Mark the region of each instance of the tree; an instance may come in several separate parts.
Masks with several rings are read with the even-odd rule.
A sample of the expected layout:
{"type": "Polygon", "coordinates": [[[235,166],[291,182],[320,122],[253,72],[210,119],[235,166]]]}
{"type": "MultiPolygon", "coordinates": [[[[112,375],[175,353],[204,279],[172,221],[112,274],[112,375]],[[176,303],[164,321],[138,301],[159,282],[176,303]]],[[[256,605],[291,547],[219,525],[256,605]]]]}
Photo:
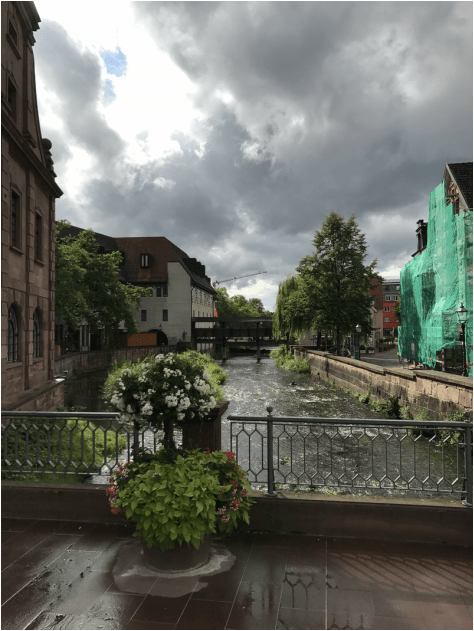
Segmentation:
{"type": "Polygon", "coordinates": [[[238,295],[230,297],[226,288],[217,288],[217,296],[216,307],[219,317],[231,318],[232,316],[237,317],[248,317],[253,318],[262,317],[266,318],[272,316],[271,312],[265,310],[263,304],[260,299],[256,298],[247,299],[242,295],[238,295]]]}
{"type": "Polygon", "coordinates": [[[325,220],[320,231],[316,231],[313,243],[316,249],[315,253],[302,259],[297,270],[301,276],[301,291],[307,295],[308,306],[306,313],[306,322],[315,330],[322,330],[332,332],[335,338],[338,353],[344,336],[353,333],[357,324],[361,324],[363,336],[371,334],[370,308],[372,299],[369,293],[372,278],[377,277],[375,271],[376,259],[369,265],[364,265],[367,248],[365,237],[361,232],[353,215],[346,221],[337,213],[332,210],[325,220]]]}
{"type": "Polygon", "coordinates": [[[273,331],[274,335],[277,339],[288,335],[293,339],[307,330],[311,326],[313,318],[311,308],[311,302],[309,294],[305,290],[305,284],[301,275],[292,275],[280,283],[276,303],[276,308],[273,320],[273,331]]]}
{"type": "Polygon", "coordinates": [[[401,298],[402,297],[398,296],[397,301],[393,308],[393,312],[394,312],[396,318],[396,322],[400,323],[401,321],[401,298]]]}
{"type": "Polygon", "coordinates": [[[83,230],[76,236],[61,236],[61,232],[70,226],[69,222],[61,221],[56,223],[56,315],[62,317],[69,326],[76,329],[85,323],[93,333],[104,330],[106,337],[109,341],[123,320],[129,334],[139,331],[132,312],[138,308],[142,297],[151,295],[151,290],[120,282],[119,277],[121,258],[121,252],[99,253],[98,243],[92,230],[83,230]]]}

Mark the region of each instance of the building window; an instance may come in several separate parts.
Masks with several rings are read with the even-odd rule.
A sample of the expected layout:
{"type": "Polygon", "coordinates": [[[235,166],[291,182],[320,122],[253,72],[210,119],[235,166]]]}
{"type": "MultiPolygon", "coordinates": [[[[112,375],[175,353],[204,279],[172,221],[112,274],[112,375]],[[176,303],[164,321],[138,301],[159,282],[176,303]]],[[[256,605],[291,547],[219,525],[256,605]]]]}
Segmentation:
{"type": "Polygon", "coordinates": [[[391,309],[390,308],[389,306],[384,306],[384,311],[387,312],[391,309]]]}
{"type": "Polygon", "coordinates": [[[388,323],[390,321],[389,317],[384,317],[384,322],[388,323]]]}
{"type": "Polygon", "coordinates": [[[33,357],[37,358],[42,356],[42,351],[41,344],[42,340],[41,331],[41,320],[38,309],[34,311],[33,320],[33,357]]]}
{"type": "Polygon", "coordinates": [[[168,297],[168,288],[166,284],[162,285],[157,285],[156,288],[156,296],[159,297],[168,297]]]}
{"type": "Polygon", "coordinates": [[[168,310],[163,310],[163,321],[168,321],[168,310]]]}
{"type": "Polygon", "coordinates": [[[42,220],[42,216],[36,212],[35,221],[35,260],[42,261],[42,220]]]}
{"type": "Polygon", "coordinates": [[[11,196],[11,244],[13,247],[20,248],[20,197],[16,192],[12,191],[11,196]]]}
{"type": "Polygon", "coordinates": [[[140,254],[140,267],[143,268],[149,268],[149,263],[150,255],[145,253],[141,253],[143,254],[140,254]]]}
{"type": "Polygon", "coordinates": [[[14,362],[18,361],[18,320],[16,311],[13,306],[9,309],[8,318],[8,362],[14,362]]]}
{"type": "Polygon", "coordinates": [[[141,321],[143,322],[147,321],[147,311],[145,310],[141,310],[141,321]]]}
{"type": "Polygon", "coordinates": [[[12,81],[8,78],[7,89],[7,100],[11,115],[12,118],[16,123],[17,119],[17,91],[15,86],[12,81]]]}

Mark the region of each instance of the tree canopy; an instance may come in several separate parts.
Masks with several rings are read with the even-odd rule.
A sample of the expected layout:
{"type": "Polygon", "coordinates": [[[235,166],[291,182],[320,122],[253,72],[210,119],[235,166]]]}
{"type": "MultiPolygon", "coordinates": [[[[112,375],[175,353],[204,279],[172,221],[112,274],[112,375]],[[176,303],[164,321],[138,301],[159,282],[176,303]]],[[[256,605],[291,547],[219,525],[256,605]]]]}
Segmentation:
{"type": "Polygon", "coordinates": [[[217,296],[216,307],[219,317],[253,317],[272,317],[272,313],[265,309],[261,300],[257,298],[246,299],[243,295],[238,295],[230,297],[226,288],[217,288],[217,296]]]}
{"type": "Polygon", "coordinates": [[[275,317],[276,335],[286,332],[300,333],[307,329],[322,330],[331,333],[339,347],[344,336],[353,333],[357,324],[361,324],[363,336],[371,333],[370,307],[372,300],[369,291],[371,280],[377,276],[375,271],[376,259],[369,265],[364,265],[367,248],[365,236],[360,230],[353,215],[346,221],[338,213],[331,211],[325,220],[320,231],[316,231],[313,242],[316,251],[302,259],[297,269],[297,274],[280,283],[275,317]]]}
{"type": "Polygon", "coordinates": [[[92,230],[83,230],[76,236],[61,236],[61,232],[71,225],[66,221],[59,221],[56,225],[56,315],[64,318],[67,324],[75,329],[86,323],[92,332],[105,331],[105,336],[109,339],[123,320],[129,334],[137,332],[138,328],[132,312],[139,307],[141,297],[152,295],[150,289],[123,283],[119,280],[121,254],[118,250],[107,253],[99,253],[99,245],[92,230]]]}

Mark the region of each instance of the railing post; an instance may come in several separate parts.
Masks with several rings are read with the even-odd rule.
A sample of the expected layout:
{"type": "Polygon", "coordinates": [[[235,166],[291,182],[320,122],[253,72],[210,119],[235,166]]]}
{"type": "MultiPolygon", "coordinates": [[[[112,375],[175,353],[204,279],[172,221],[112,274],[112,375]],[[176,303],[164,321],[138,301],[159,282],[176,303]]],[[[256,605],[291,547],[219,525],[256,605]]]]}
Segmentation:
{"type": "Polygon", "coordinates": [[[134,441],[132,447],[133,461],[136,461],[138,456],[139,450],[139,422],[135,420],[134,422],[133,435],[133,439],[134,441]]]}
{"type": "MultiPolygon", "coordinates": [[[[472,434],[471,427],[466,426],[465,430],[465,466],[466,484],[465,488],[466,494],[465,498],[462,503],[466,506],[471,507],[473,506],[473,481],[472,458],[472,451],[473,447],[472,440],[472,434]]],[[[471,422],[469,413],[465,415],[467,424],[471,422]]]]}
{"type": "Polygon", "coordinates": [[[273,419],[271,418],[272,406],[267,406],[268,415],[269,419],[267,421],[267,471],[268,475],[267,480],[268,486],[267,493],[265,493],[265,497],[278,497],[274,487],[273,455],[273,419]]]}

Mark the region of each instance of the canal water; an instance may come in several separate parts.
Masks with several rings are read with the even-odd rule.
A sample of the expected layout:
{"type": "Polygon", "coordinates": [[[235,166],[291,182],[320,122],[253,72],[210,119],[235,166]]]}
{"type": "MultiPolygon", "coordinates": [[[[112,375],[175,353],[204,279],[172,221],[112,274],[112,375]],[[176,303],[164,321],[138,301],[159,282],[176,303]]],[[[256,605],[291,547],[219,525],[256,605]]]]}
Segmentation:
{"type": "MultiPolygon", "coordinates": [[[[303,492],[353,492],[352,481],[360,476],[357,490],[358,494],[377,493],[416,496],[419,491],[403,491],[406,481],[416,473],[417,480],[429,478],[428,483],[433,492],[422,496],[437,496],[436,481],[445,477],[451,480],[459,479],[459,464],[456,449],[446,444],[441,448],[428,437],[412,435],[408,430],[373,429],[325,428],[301,424],[297,426],[274,424],[275,461],[275,481],[283,491],[299,489],[303,492]],[[397,483],[379,483],[386,473],[397,483]],[[372,478],[369,488],[361,481],[372,478]]],[[[267,417],[267,407],[272,406],[272,415],[276,417],[312,417],[327,418],[380,419],[384,417],[341,390],[307,375],[289,372],[277,367],[274,359],[266,358],[257,361],[255,355],[239,355],[219,363],[228,374],[224,390],[226,399],[231,401],[222,421],[222,448],[237,451],[239,463],[250,472],[249,477],[255,488],[265,488],[267,475],[266,424],[246,424],[228,421],[229,415],[267,417]]],[[[71,381],[66,388],[66,406],[82,406],[87,411],[101,411],[105,408],[101,398],[101,389],[107,373],[102,371],[71,381]]],[[[91,483],[105,483],[107,476],[92,476],[91,483]]],[[[153,448],[153,437],[150,431],[144,446],[153,448]]]]}

